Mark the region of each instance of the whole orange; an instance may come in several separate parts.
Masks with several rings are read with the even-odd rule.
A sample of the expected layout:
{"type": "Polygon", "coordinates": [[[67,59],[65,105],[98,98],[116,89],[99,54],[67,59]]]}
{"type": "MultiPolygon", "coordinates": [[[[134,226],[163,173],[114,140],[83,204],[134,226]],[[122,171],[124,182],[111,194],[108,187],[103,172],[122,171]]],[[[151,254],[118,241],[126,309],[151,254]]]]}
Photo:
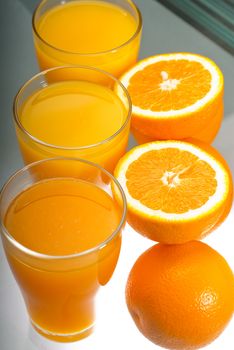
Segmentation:
{"type": "Polygon", "coordinates": [[[231,318],[234,310],[234,279],[233,274],[228,264],[220,254],[204,243],[197,241],[193,241],[180,245],[173,245],[157,244],[141,255],[133,266],[128,279],[126,289],[126,300],[129,311],[138,328],[143,335],[156,344],[169,349],[196,349],[206,345],[219,336],[231,318]]]}

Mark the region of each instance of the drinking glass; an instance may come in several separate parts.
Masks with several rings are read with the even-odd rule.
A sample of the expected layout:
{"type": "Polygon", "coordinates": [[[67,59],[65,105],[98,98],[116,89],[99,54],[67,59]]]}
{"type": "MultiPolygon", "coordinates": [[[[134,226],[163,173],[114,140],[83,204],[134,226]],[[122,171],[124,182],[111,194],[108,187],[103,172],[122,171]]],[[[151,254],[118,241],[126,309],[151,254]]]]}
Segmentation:
{"type": "MultiPolygon", "coordinates": [[[[99,164],[112,173],[116,164],[125,152],[128,142],[131,114],[131,102],[129,94],[123,85],[114,77],[108,73],[96,68],[81,66],[66,66],[53,68],[38,74],[24,84],[21,88],[16,96],[14,103],[14,120],[18,142],[24,162],[27,164],[46,158],[63,157],[74,157],[83,158],[99,164]],[[85,83],[94,83],[94,88],[98,88],[102,86],[119,99],[122,109],[118,112],[120,117],[119,126],[117,130],[112,135],[93,144],[77,145],[71,147],[67,147],[61,144],[53,144],[53,141],[49,142],[45,142],[37,137],[23,126],[21,120],[24,116],[24,107],[29,99],[36,93],[46,91],[45,89],[64,84],[65,88],[70,82],[85,83]]],[[[64,107],[64,128],[68,127],[66,119],[70,106],[64,107]]],[[[46,127],[47,137],[50,132],[53,137],[55,132],[53,125],[50,125],[50,130],[46,127]]],[[[112,115],[109,114],[106,123],[112,124],[112,115]]],[[[50,111],[55,105],[49,105],[50,111]]],[[[48,100],[52,96],[48,93],[48,100]]],[[[92,113],[96,116],[95,109],[92,113]]],[[[89,131],[87,127],[87,135],[89,135],[89,131]]],[[[102,128],[106,127],[105,124],[102,128]]]]}
{"type": "MultiPolygon", "coordinates": [[[[104,286],[110,279],[117,263],[121,245],[121,232],[125,224],[126,210],[126,200],[122,189],[117,180],[109,173],[98,165],[82,159],[64,158],[55,158],[36,162],[25,167],[14,174],[5,184],[0,195],[0,224],[2,241],[9,264],[23,296],[32,325],[39,333],[48,338],[56,341],[65,342],[75,341],[87,336],[92,332],[95,320],[95,296],[100,286],[104,286]],[[94,185],[108,194],[115,203],[115,207],[118,212],[118,224],[109,233],[106,239],[88,249],[73,254],[49,255],[34,250],[24,245],[14,237],[13,229],[8,230],[9,218],[6,222],[9,207],[17,196],[27,189],[44,181],[61,179],[85,181],[89,185],[94,185]],[[64,168],[77,170],[75,177],[75,172],[66,175],[58,170],[64,168]],[[56,170],[53,174],[44,171],[46,165],[50,164],[51,168],[56,170]],[[103,178],[108,177],[111,185],[107,185],[103,178]],[[82,173],[78,172],[82,167],[82,173]],[[93,176],[89,177],[91,172],[93,176]]],[[[36,228],[37,223],[35,217],[35,229],[30,237],[35,243],[38,238],[36,228]]],[[[95,236],[95,223],[89,237],[95,236]]],[[[26,217],[25,226],[31,218],[26,217]]],[[[77,220],[79,220],[79,210],[77,210],[77,220]]],[[[28,203],[30,203],[29,193],[28,198],[28,203]]],[[[43,223],[46,225],[46,218],[43,223]]],[[[56,235],[56,231],[51,233],[56,235]]]]}
{"type": "MultiPolygon", "coordinates": [[[[116,47],[114,46],[107,50],[102,51],[82,52],[68,51],[60,47],[53,46],[44,36],[39,33],[38,25],[42,17],[46,16],[48,12],[56,8],[60,8],[65,7],[66,4],[78,3],[84,3],[84,0],[42,0],[34,12],[32,23],[35,48],[39,64],[41,70],[45,70],[52,67],[67,65],[84,65],[97,67],[107,71],[117,77],[134,65],[137,59],[140,45],[142,26],[142,19],[140,11],[134,3],[130,0],[105,0],[100,2],[108,5],[115,5],[124,11],[126,16],[131,16],[136,23],[136,28],[132,36],[127,40],[116,47]]],[[[121,26],[121,22],[115,29],[115,37],[117,36],[121,26]]],[[[105,24],[105,19],[100,18],[100,25],[103,21],[105,24]]],[[[87,23],[87,26],[92,27],[92,23],[87,23]]],[[[110,29],[111,28],[106,28],[106,34],[110,29]]],[[[61,23],[61,27],[63,27],[64,23],[61,23]]],[[[101,36],[105,38],[105,33],[101,36]]],[[[70,21],[74,21],[73,17],[70,21]]]]}

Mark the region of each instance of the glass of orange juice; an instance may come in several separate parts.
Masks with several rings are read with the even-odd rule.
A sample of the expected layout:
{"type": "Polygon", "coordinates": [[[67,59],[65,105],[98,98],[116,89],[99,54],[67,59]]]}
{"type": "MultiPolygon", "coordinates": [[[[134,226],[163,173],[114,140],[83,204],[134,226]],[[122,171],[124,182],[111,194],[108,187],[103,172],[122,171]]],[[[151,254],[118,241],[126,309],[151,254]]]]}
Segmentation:
{"type": "Polygon", "coordinates": [[[35,47],[39,65],[42,70],[57,66],[68,65],[85,65],[97,67],[109,72],[118,77],[136,62],[140,45],[141,34],[142,30],[142,20],[140,12],[134,3],[130,0],[43,0],[38,6],[34,13],[32,22],[35,47]]]}
{"type": "Polygon", "coordinates": [[[48,338],[57,341],[66,342],[78,340],[90,334],[93,328],[95,317],[95,296],[100,286],[105,285],[111,277],[117,262],[121,245],[121,232],[125,223],[126,209],[126,202],[124,194],[117,180],[109,173],[100,166],[85,160],[69,158],[54,158],[33,163],[14,174],[3,187],[0,198],[0,215],[2,239],[7,258],[15,278],[21,290],[32,324],[37,331],[48,338]],[[52,176],[43,171],[45,163],[53,164],[55,168],[63,167],[79,169],[82,163],[83,172],[81,176],[74,177],[74,173],[65,175],[58,172],[52,176]],[[109,177],[110,186],[105,183],[102,178],[109,177]],[[90,178],[90,171],[96,175],[90,178]]]}
{"type": "Polygon", "coordinates": [[[60,156],[85,158],[101,165],[108,170],[112,172],[118,160],[125,152],[128,141],[131,113],[131,102],[127,91],[121,83],[113,76],[96,68],[77,66],[73,67],[56,67],[40,73],[24,84],[16,96],[14,104],[14,118],[17,136],[24,162],[28,164],[41,159],[60,156]],[[117,95],[116,89],[118,85],[121,93],[117,95]],[[76,74],[74,78],[73,74],[74,70],[76,74]],[[99,81],[105,80],[103,84],[99,81]]]}

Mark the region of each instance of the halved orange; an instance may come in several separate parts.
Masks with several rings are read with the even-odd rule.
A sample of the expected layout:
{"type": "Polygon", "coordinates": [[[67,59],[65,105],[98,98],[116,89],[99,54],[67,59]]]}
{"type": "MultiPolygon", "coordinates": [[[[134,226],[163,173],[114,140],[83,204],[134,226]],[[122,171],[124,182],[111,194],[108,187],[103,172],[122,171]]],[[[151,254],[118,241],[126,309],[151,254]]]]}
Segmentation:
{"type": "MultiPolygon", "coordinates": [[[[212,121],[212,122],[207,125],[198,132],[195,134],[189,136],[193,138],[210,144],[211,143],[213,142],[221,126],[222,121],[223,119],[224,109],[223,102],[219,107],[218,109],[213,116],[212,121]]],[[[140,144],[155,141],[155,137],[152,137],[148,135],[146,135],[140,131],[136,129],[135,129],[132,124],[131,129],[132,133],[134,137],[138,144],[140,144]]]]}
{"type": "Polygon", "coordinates": [[[138,146],[129,151],[119,162],[115,170],[115,175],[125,191],[128,204],[128,222],[136,231],[149,238],[156,241],[170,244],[181,243],[196,239],[201,239],[210,232],[225,219],[231,208],[233,196],[233,188],[230,170],[222,156],[209,145],[201,143],[193,143],[180,141],[158,141],[138,146]]]}
{"type": "MultiPolygon", "coordinates": [[[[211,60],[202,56],[190,53],[173,53],[171,54],[157,55],[145,59],[139,62],[120,78],[121,81],[129,91],[133,105],[132,125],[134,129],[141,133],[150,139],[158,140],[163,139],[183,139],[189,137],[194,137],[207,127],[213,125],[213,118],[221,107],[223,100],[223,89],[224,85],[222,73],[216,64],[211,60]]],[[[223,113],[219,114],[220,123],[223,113]]]]}

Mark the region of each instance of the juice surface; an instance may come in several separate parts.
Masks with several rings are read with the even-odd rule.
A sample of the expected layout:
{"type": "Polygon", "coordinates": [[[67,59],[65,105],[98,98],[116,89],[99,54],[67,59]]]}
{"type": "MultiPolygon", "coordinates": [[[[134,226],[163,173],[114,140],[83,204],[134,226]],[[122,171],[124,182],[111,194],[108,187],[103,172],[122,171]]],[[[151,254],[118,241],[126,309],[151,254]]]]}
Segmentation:
{"type": "Polygon", "coordinates": [[[113,91],[103,86],[93,83],[82,81],[65,81],[50,85],[36,92],[28,98],[22,107],[20,113],[20,120],[24,128],[33,136],[42,141],[56,146],[71,147],[78,147],[97,143],[102,141],[113,135],[123,124],[126,118],[126,110],[122,102],[119,98],[113,91]]]}
{"type": "Polygon", "coordinates": [[[5,217],[5,226],[13,237],[20,243],[26,247],[41,253],[52,255],[62,255],[78,253],[96,246],[108,238],[116,229],[120,221],[121,214],[117,205],[111,197],[105,191],[93,184],[81,180],[65,179],[54,179],[40,182],[27,189],[18,195],[11,204],[5,217]]]}
{"type": "Polygon", "coordinates": [[[131,14],[120,7],[116,5],[108,3],[104,1],[75,1],[55,7],[44,14],[39,20],[36,25],[37,30],[39,34],[47,43],[62,50],[77,53],[96,53],[110,50],[122,45],[130,39],[136,31],[137,27],[137,23],[131,14]]]}

